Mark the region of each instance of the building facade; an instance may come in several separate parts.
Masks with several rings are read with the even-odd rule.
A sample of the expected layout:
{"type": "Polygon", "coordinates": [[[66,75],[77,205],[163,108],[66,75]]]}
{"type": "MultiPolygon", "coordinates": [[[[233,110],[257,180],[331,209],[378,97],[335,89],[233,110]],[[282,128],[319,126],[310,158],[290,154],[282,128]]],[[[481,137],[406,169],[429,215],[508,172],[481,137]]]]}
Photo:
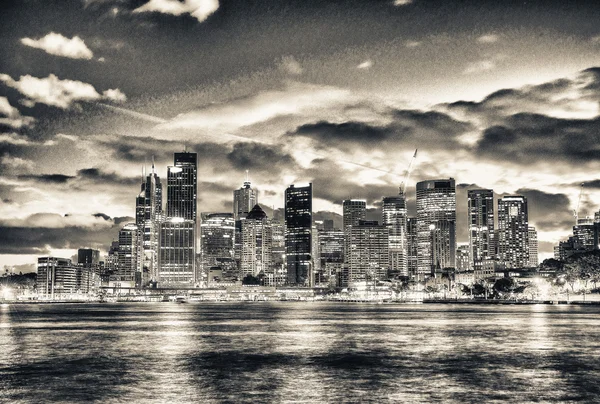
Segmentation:
{"type": "Polygon", "coordinates": [[[271,262],[272,256],[272,231],[271,226],[266,214],[257,203],[242,222],[242,245],[240,269],[242,279],[248,275],[257,276],[261,273],[264,275],[272,272],[272,266],[271,262]]]}
{"type": "Polygon", "coordinates": [[[421,181],[416,184],[417,226],[417,245],[418,267],[417,271],[420,278],[428,276],[438,265],[442,267],[455,267],[456,235],[456,194],[454,178],[446,179],[421,181]],[[431,244],[434,240],[437,244],[435,250],[431,244]],[[434,252],[438,252],[434,262],[433,257],[434,252]]]}
{"type": "Polygon", "coordinates": [[[401,276],[405,277],[408,276],[408,265],[407,224],[407,214],[406,201],[403,193],[397,196],[383,198],[382,211],[382,224],[389,228],[389,240],[390,274],[392,277],[401,276]]]}
{"type": "Polygon", "coordinates": [[[475,190],[469,190],[467,194],[468,206],[468,219],[469,243],[469,260],[471,269],[475,269],[475,266],[481,265],[484,260],[495,256],[495,242],[494,209],[493,190],[487,189],[477,189],[475,190]]]}
{"type": "Polygon", "coordinates": [[[310,282],[312,235],[312,183],[304,187],[296,187],[292,185],[285,190],[285,222],[286,232],[285,236],[286,258],[286,264],[288,279],[288,284],[302,286],[311,286],[310,282]]]}
{"type": "Polygon", "coordinates": [[[387,226],[379,225],[378,221],[368,221],[362,220],[356,225],[351,226],[349,236],[349,249],[347,252],[347,262],[349,270],[349,278],[350,282],[370,281],[377,280],[383,280],[388,278],[389,262],[389,229],[387,226]]]}
{"type": "Polygon", "coordinates": [[[171,218],[162,222],[160,226],[159,241],[159,265],[160,269],[159,273],[158,282],[159,286],[193,286],[196,280],[196,256],[195,225],[194,221],[181,218],[171,218]]]}
{"type": "Polygon", "coordinates": [[[235,228],[234,215],[231,213],[201,213],[200,235],[201,261],[201,273],[208,273],[211,267],[219,267],[223,278],[228,278],[238,277],[237,268],[234,258],[234,244],[235,228]]]}
{"type": "Polygon", "coordinates": [[[158,275],[158,242],[160,222],[162,215],[162,185],[158,176],[154,171],[154,163],[152,163],[152,173],[142,178],[141,190],[136,199],[136,224],[140,232],[140,259],[142,275],[142,282],[144,285],[151,281],[155,281],[158,275]]]}
{"type": "Polygon", "coordinates": [[[167,168],[167,201],[166,218],[182,218],[186,220],[192,220],[196,223],[197,195],[197,154],[189,152],[183,152],[179,153],[174,153],[174,165],[167,168]]]}
{"type": "Polygon", "coordinates": [[[528,217],[527,198],[523,196],[506,196],[498,200],[498,257],[509,268],[520,268],[527,267],[529,263],[529,245],[528,234],[529,230],[528,217]]]}

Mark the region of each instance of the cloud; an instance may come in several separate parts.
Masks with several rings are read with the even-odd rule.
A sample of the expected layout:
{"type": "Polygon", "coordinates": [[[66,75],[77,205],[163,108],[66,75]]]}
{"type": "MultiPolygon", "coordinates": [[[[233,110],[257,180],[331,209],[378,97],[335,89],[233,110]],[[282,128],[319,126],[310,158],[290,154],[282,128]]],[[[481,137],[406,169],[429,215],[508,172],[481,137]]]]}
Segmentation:
{"type": "Polygon", "coordinates": [[[0,159],[0,166],[4,166],[13,169],[24,169],[30,171],[35,167],[35,163],[33,161],[25,159],[18,157],[14,157],[8,154],[4,154],[0,159]]]}
{"type": "Polygon", "coordinates": [[[0,226],[9,227],[47,228],[62,228],[71,227],[94,228],[98,228],[111,227],[113,223],[101,216],[93,215],[73,214],[61,215],[53,213],[35,213],[23,219],[6,219],[0,220],[0,226]]]}
{"type": "Polygon", "coordinates": [[[495,43],[498,42],[499,38],[499,36],[494,34],[486,34],[488,35],[484,35],[477,38],[477,42],[485,44],[495,43]]]}
{"type": "Polygon", "coordinates": [[[403,6],[408,5],[413,3],[413,0],[394,0],[393,5],[396,6],[403,6]]]}
{"type": "Polygon", "coordinates": [[[303,69],[299,62],[292,56],[285,56],[281,59],[280,68],[287,73],[291,75],[300,75],[303,73],[303,69]]]}
{"type": "Polygon", "coordinates": [[[408,48],[415,48],[420,46],[421,44],[421,42],[419,41],[409,40],[405,42],[405,46],[408,48]]]}
{"type": "Polygon", "coordinates": [[[293,169],[296,164],[292,156],[284,152],[280,146],[270,146],[254,143],[247,144],[245,143],[235,143],[231,152],[227,154],[227,158],[235,168],[242,170],[247,169],[254,171],[258,170],[264,172],[268,172],[274,169],[282,170],[283,169],[293,169]]]}
{"type": "Polygon", "coordinates": [[[86,169],[82,169],[77,171],[77,175],[79,178],[91,181],[95,183],[116,183],[126,185],[132,185],[140,183],[140,179],[137,177],[123,177],[118,174],[104,171],[100,169],[96,168],[90,168],[86,169]]]}
{"type": "Polygon", "coordinates": [[[18,176],[19,179],[26,180],[33,180],[45,183],[63,184],[76,177],[60,174],[51,174],[35,175],[31,175],[22,175],[18,176]]]}
{"type": "Polygon", "coordinates": [[[75,36],[71,39],[57,33],[51,32],[39,39],[23,38],[21,39],[21,43],[27,46],[43,50],[49,54],[75,59],[84,59],[89,60],[93,58],[93,53],[79,36],[75,36]]]}
{"type": "Polygon", "coordinates": [[[0,136],[0,143],[4,143],[14,145],[27,145],[32,143],[26,138],[21,136],[20,136],[15,133],[1,133],[0,136]]]}
{"type": "Polygon", "coordinates": [[[352,94],[348,91],[333,87],[319,86],[296,83],[291,83],[283,90],[276,90],[263,92],[251,97],[244,97],[225,104],[214,104],[198,110],[182,114],[163,124],[158,125],[155,129],[170,130],[201,129],[213,134],[220,132],[225,133],[287,115],[297,115],[303,113],[317,113],[328,107],[347,105],[352,94]]]}
{"type": "Polygon", "coordinates": [[[219,8],[219,4],[218,0],[186,0],[182,1],[172,0],[150,0],[149,2],[133,10],[134,13],[155,12],[177,16],[184,14],[189,14],[200,22],[204,21],[219,8]]]}
{"type": "Polygon", "coordinates": [[[0,116],[0,125],[6,125],[14,129],[31,126],[35,120],[33,117],[26,116],[22,116],[19,110],[11,106],[7,98],[0,95],[0,115],[4,115],[4,117],[0,116]]]}
{"type": "Polygon", "coordinates": [[[373,62],[370,60],[366,60],[358,65],[357,68],[360,69],[368,70],[369,69],[373,66],[373,62]]]}
{"type": "Polygon", "coordinates": [[[495,69],[496,65],[495,61],[491,60],[481,60],[468,64],[462,74],[473,74],[486,72],[495,69]]]}
{"type": "Polygon", "coordinates": [[[46,78],[37,78],[29,75],[21,76],[17,82],[7,74],[0,74],[0,80],[8,86],[16,89],[22,94],[28,98],[25,102],[28,106],[32,106],[38,103],[49,105],[64,109],[70,108],[71,104],[77,101],[95,101],[100,100],[123,101],[126,97],[117,89],[105,91],[104,95],[100,95],[91,84],[73,80],[62,80],[53,74],[51,74],[46,78]]]}
{"type": "Polygon", "coordinates": [[[516,190],[516,194],[525,196],[527,198],[529,223],[534,223],[538,231],[545,231],[568,230],[573,224],[573,218],[569,199],[567,195],[561,193],[555,194],[542,191],[537,189],[522,188],[516,190]]]}
{"type": "Polygon", "coordinates": [[[589,40],[594,44],[600,45],[600,35],[598,35],[593,37],[589,40]]]}

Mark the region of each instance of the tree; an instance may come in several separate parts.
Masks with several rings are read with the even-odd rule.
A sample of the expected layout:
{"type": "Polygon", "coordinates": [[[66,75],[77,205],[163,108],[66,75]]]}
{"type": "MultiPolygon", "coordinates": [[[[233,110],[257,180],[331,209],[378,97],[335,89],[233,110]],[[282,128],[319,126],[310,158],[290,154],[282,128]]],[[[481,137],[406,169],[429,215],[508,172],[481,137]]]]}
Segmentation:
{"type": "Polygon", "coordinates": [[[252,275],[253,274],[248,274],[243,278],[242,283],[244,285],[260,285],[261,283],[260,279],[259,278],[252,275]]]}

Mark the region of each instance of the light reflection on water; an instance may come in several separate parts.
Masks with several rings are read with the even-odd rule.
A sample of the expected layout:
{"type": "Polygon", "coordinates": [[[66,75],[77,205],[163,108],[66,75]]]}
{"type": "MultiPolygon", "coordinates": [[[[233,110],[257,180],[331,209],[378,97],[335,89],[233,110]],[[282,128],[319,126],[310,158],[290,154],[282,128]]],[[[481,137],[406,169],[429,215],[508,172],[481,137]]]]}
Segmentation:
{"type": "Polygon", "coordinates": [[[0,402],[81,401],[112,402],[397,402],[423,403],[434,402],[466,403],[493,402],[595,402],[600,395],[600,365],[598,359],[600,344],[600,307],[556,306],[363,305],[278,302],[274,303],[130,304],[81,305],[11,305],[0,310],[0,402]]]}

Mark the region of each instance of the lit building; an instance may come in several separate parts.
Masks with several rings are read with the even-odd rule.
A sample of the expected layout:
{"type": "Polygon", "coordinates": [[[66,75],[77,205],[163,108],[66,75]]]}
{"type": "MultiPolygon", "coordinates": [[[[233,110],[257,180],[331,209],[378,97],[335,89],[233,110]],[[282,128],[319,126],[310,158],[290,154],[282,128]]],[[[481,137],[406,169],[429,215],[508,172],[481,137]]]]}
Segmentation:
{"type": "Polygon", "coordinates": [[[408,276],[407,243],[407,236],[406,232],[407,222],[407,212],[405,196],[402,192],[399,196],[387,197],[383,198],[382,213],[382,224],[389,228],[389,238],[390,276],[408,276]]]}
{"type": "Polygon", "coordinates": [[[324,230],[319,231],[319,243],[320,261],[322,282],[331,281],[342,268],[344,257],[344,232],[341,230],[336,230],[332,229],[326,230],[324,226],[324,230]]]}
{"type": "Polygon", "coordinates": [[[211,267],[219,267],[221,270],[221,276],[225,278],[237,277],[237,267],[234,258],[234,241],[235,223],[232,213],[201,213],[200,237],[202,273],[207,273],[211,267]]]}
{"type": "Polygon", "coordinates": [[[456,272],[463,272],[472,269],[470,263],[470,245],[461,245],[457,247],[456,258],[456,272]]]}
{"type": "Polygon", "coordinates": [[[455,267],[456,240],[455,235],[456,211],[456,200],[455,179],[446,179],[421,181],[416,184],[417,224],[417,234],[418,276],[423,277],[432,273],[438,265],[442,268],[449,267],[455,267]],[[432,255],[434,251],[438,253],[433,262],[432,255]],[[436,248],[432,248],[432,240],[437,243],[436,248]],[[437,230],[432,232],[432,227],[437,230]]]}
{"type": "Polygon", "coordinates": [[[37,269],[36,284],[38,295],[44,298],[57,299],[68,298],[70,294],[81,293],[88,293],[95,285],[98,278],[91,266],[74,265],[70,259],[53,257],[39,257],[37,261],[37,269]]]}
{"type": "Polygon", "coordinates": [[[389,260],[389,228],[385,226],[379,225],[378,221],[370,221],[360,220],[358,224],[351,226],[349,236],[349,248],[346,252],[349,271],[349,278],[350,282],[368,281],[375,280],[383,280],[388,278],[389,260]]]}
{"type": "Polygon", "coordinates": [[[596,249],[597,241],[597,232],[596,230],[597,226],[595,226],[591,219],[588,218],[584,219],[578,219],[577,225],[573,226],[573,242],[575,250],[590,251],[596,249]]]}
{"type": "Polygon", "coordinates": [[[139,249],[139,229],[135,223],[129,223],[122,228],[119,232],[118,241],[118,252],[117,250],[118,263],[116,271],[110,279],[116,283],[118,287],[132,287],[141,285],[141,279],[139,249]]]}
{"type": "Polygon", "coordinates": [[[410,279],[417,277],[418,271],[418,248],[417,225],[417,219],[414,217],[407,217],[407,265],[408,275],[410,279]]]}
{"type": "Polygon", "coordinates": [[[271,259],[272,271],[272,275],[268,273],[264,280],[266,286],[277,286],[284,285],[287,281],[287,275],[285,261],[285,225],[277,220],[273,219],[271,220],[272,244],[271,251],[272,255],[271,259]]]}
{"type": "Polygon", "coordinates": [[[196,221],[197,197],[197,153],[182,152],[180,153],[174,153],[174,165],[167,168],[167,191],[166,218],[181,218],[196,221]]]}
{"type": "Polygon", "coordinates": [[[470,269],[474,269],[477,266],[485,259],[494,257],[495,253],[494,233],[494,208],[493,191],[489,189],[478,189],[476,190],[469,190],[467,195],[468,203],[468,219],[469,241],[469,255],[470,269]]]}
{"type": "MultiPolygon", "coordinates": [[[[538,243],[537,232],[535,227],[529,226],[528,229],[529,256],[528,267],[538,267],[538,243]]],[[[593,237],[593,224],[592,226],[592,239],[593,237]]]]}
{"type": "Polygon", "coordinates": [[[159,268],[160,268],[158,280],[159,286],[191,286],[195,283],[196,269],[195,224],[194,220],[188,220],[181,218],[170,218],[161,223],[159,237],[159,268]]]}
{"type": "Polygon", "coordinates": [[[242,279],[248,275],[256,276],[261,273],[265,274],[272,271],[271,261],[272,257],[272,230],[266,214],[257,203],[247,215],[245,219],[241,221],[242,227],[242,244],[240,270],[242,279]]]}
{"type": "Polygon", "coordinates": [[[100,263],[100,251],[93,249],[84,249],[80,248],[78,251],[78,258],[77,263],[85,267],[90,268],[97,269],[100,263]]]}
{"type": "Polygon", "coordinates": [[[140,232],[140,258],[143,284],[156,280],[158,275],[158,235],[162,210],[162,186],[159,177],[154,171],[154,162],[151,173],[142,178],[141,191],[136,200],[136,224],[140,232]]]}
{"type": "Polygon", "coordinates": [[[286,258],[286,264],[288,279],[288,284],[293,285],[306,286],[310,286],[310,274],[312,238],[312,183],[305,187],[296,187],[292,185],[285,190],[285,220],[286,232],[285,236],[286,258]]]}
{"type": "Polygon", "coordinates": [[[529,249],[528,232],[529,230],[527,200],[525,196],[506,196],[498,200],[498,258],[505,263],[508,268],[522,268],[528,266],[529,262],[529,249]]]}
{"type": "MultiPolygon", "coordinates": [[[[358,225],[359,221],[366,219],[366,200],[343,200],[343,226],[345,241],[345,251],[349,251],[349,243],[350,233],[352,226],[358,225]]],[[[345,263],[349,262],[348,261],[348,255],[344,254],[345,263]]]]}
{"type": "Polygon", "coordinates": [[[233,191],[233,208],[234,220],[240,220],[241,218],[245,218],[252,209],[258,202],[257,192],[251,187],[251,183],[247,177],[241,188],[233,191]]]}

